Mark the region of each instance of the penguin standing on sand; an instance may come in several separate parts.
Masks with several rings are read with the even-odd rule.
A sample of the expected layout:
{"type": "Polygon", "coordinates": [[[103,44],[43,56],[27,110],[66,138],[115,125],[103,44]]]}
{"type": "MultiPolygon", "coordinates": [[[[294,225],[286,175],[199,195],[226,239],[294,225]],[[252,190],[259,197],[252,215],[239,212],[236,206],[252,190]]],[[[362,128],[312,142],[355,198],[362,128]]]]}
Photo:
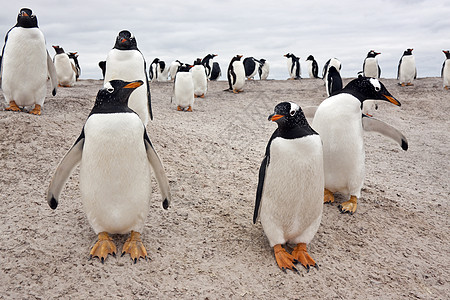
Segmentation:
{"type": "Polygon", "coordinates": [[[183,64],[178,60],[174,61],[173,61],[169,67],[169,75],[172,81],[175,80],[176,72],[177,74],[178,68],[183,64]]]}
{"type": "Polygon", "coordinates": [[[450,87],[450,51],[448,50],[443,50],[443,52],[446,56],[446,59],[443,64],[441,72],[441,76],[443,80],[443,85],[446,90],[448,90],[450,87]]]}
{"type": "Polygon", "coordinates": [[[291,53],[288,53],[284,55],[288,60],[287,59],[287,64],[289,75],[290,77],[287,79],[290,80],[294,80],[301,79],[301,68],[299,60],[300,58],[291,53]]]}
{"type": "Polygon", "coordinates": [[[415,59],[412,53],[413,49],[408,49],[406,50],[405,50],[399,62],[398,69],[398,74],[397,79],[399,80],[399,84],[404,87],[405,86],[410,86],[414,85],[413,80],[417,78],[417,71],[416,66],[415,59]]]}
{"type": "Polygon", "coordinates": [[[150,65],[149,75],[150,77],[151,82],[163,82],[167,81],[168,73],[169,71],[164,61],[160,60],[159,58],[155,58],[151,64],[150,65]]]}
{"type": "Polygon", "coordinates": [[[339,72],[338,72],[334,66],[330,66],[328,70],[327,75],[325,82],[326,89],[328,97],[339,91],[343,88],[343,84],[342,79],[339,72]]]}
{"type": "Polygon", "coordinates": [[[252,57],[246,57],[243,61],[245,71],[245,75],[248,80],[252,80],[256,75],[258,73],[259,65],[260,67],[260,62],[252,57]]]}
{"type": "Polygon", "coordinates": [[[342,63],[336,58],[331,58],[325,63],[322,74],[322,79],[325,81],[328,77],[328,71],[331,66],[334,66],[336,70],[336,71],[340,73],[342,67],[342,63]]]}
{"type": "Polygon", "coordinates": [[[318,75],[318,66],[317,62],[314,58],[313,55],[309,55],[307,59],[306,60],[308,64],[308,68],[309,78],[319,78],[318,75]]]}
{"type": "Polygon", "coordinates": [[[218,55],[216,54],[208,54],[201,60],[201,64],[205,67],[206,71],[207,79],[210,79],[211,77],[213,65],[213,59],[218,55]]]}
{"type": "Polygon", "coordinates": [[[212,81],[215,81],[219,79],[217,78],[220,78],[222,74],[221,71],[220,66],[218,62],[213,62],[213,64],[210,77],[209,79],[212,81]]]}
{"type": "Polygon", "coordinates": [[[169,183],[163,167],[140,118],[127,104],[130,94],[145,83],[141,81],[125,82],[121,80],[113,80],[106,83],[104,87],[98,92],[94,107],[88,117],[81,133],[75,143],[62,160],[56,170],[48,189],[47,196],[47,202],[52,209],[57,209],[59,197],[65,183],[76,166],[80,163],[80,189],[84,210],[91,226],[98,236],[98,240],[90,252],[91,257],[98,257],[103,263],[109,254],[116,256],[116,247],[109,234],[131,234],[123,246],[122,255],[129,253],[135,264],[140,257],[147,258],[147,252],[140,238],[149,209],[152,190],[151,185],[151,176],[153,168],[163,200],[162,205],[164,209],[168,209],[171,199],[169,183]]]}
{"type": "Polygon", "coordinates": [[[266,59],[261,59],[259,60],[260,64],[258,70],[258,75],[259,73],[260,80],[266,80],[268,77],[270,70],[270,66],[266,59]]]}
{"type": "Polygon", "coordinates": [[[260,168],[254,212],[253,223],[260,217],[262,226],[271,246],[274,250],[276,260],[279,267],[284,271],[288,269],[297,271],[294,265],[299,262],[309,270],[310,266],[318,267],[305,248],[312,240],[319,227],[322,215],[323,205],[323,189],[324,181],[322,143],[320,137],[309,125],[301,109],[297,104],[289,102],[282,102],[275,107],[274,114],[269,116],[269,120],[276,122],[278,127],[272,135],[266,148],[266,152],[260,168]],[[287,243],[296,244],[291,255],[282,246],[287,243]]]}
{"type": "Polygon", "coordinates": [[[381,69],[378,63],[376,56],[382,53],[377,52],[373,51],[375,50],[370,50],[367,55],[367,56],[364,61],[363,66],[363,76],[365,77],[380,78],[381,74],[381,69]]]}
{"type": "Polygon", "coordinates": [[[197,98],[197,97],[204,98],[207,91],[207,86],[208,82],[205,68],[200,58],[199,58],[194,62],[194,66],[193,66],[190,71],[192,74],[192,78],[194,86],[194,97],[197,98]]]}
{"type": "Polygon", "coordinates": [[[238,93],[243,91],[243,88],[245,84],[245,71],[244,66],[242,60],[241,62],[242,55],[236,55],[231,60],[228,68],[227,75],[229,85],[229,89],[227,90],[230,90],[234,93],[238,93]]]}
{"type": "Polygon", "coordinates": [[[79,64],[78,58],[79,54],[78,56],[77,52],[69,52],[68,55],[71,62],[74,67],[76,75],[76,80],[78,80],[81,74],[81,68],[79,64]]]}
{"type": "Polygon", "coordinates": [[[47,77],[50,76],[51,81],[52,95],[55,96],[57,87],[57,76],[55,68],[51,58],[46,48],[45,41],[43,33],[39,30],[36,16],[32,14],[32,10],[27,8],[22,8],[19,13],[17,19],[17,24],[7,32],[0,62],[0,72],[2,80],[1,85],[5,99],[8,105],[4,110],[13,111],[21,111],[24,106],[35,106],[29,113],[39,115],[45,99],[47,86],[47,77]]]}
{"type": "Polygon", "coordinates": [[[192,73],[189,70],[193,67],[190,65],[184,64],[179,67],[174,83],[174,99],[177,106],[177,111],[186,111],[191,112],[193,111],[194,97],[194,85],[192,73]]]}
{"type": "Polygon", "coordinates": [[[393,97],[379,80],[372,78],[360,77],[347,84],[345,88],[323,101],[316,110],[312,124],[312,128],[318,132],[323,142],[323,156],[325,180],[324,202],[329,203],[334,202],[334,191],[350,195],[350,200],[343,203],[339,206],[340,212],[353,214],[356,210],[357,200],[360,196],[365,174],[365,157],[363,131],[376,131],[391,138],[401,145],[403,150],[407,150],[408,146],[407,140],[398,130],[379,120],[363,115],[361,109],[363,102],[368,99],[383,100],[400,106],[400,102],[393,97]]]}
{"type": "Polygon", "coordinates": [[[153,119],[150,90],[146,69],[146,62],[143,55],[138,49],[135,36],[127,30],[122,30],[118,35],[113,49],[109,51],[106,61],[106,69],[104,79],[104,83],[117,79],[126,81],[139,80],[143,81],[144,85],[137,88],[130,97],[128,103],[131,109],[137,113],[146,127],[149,119],[153,119]]]}
{"type": "Polygon", "coordinates": [[[68,54],[64,52],[64,48],[57,46],[51,46],[55,49],[56,53],[53,59],[58,78],[58,82],[59,86],[64,87],[73,87],[76,81],[76,71],[75,67],[71,62],[68,54]]]}

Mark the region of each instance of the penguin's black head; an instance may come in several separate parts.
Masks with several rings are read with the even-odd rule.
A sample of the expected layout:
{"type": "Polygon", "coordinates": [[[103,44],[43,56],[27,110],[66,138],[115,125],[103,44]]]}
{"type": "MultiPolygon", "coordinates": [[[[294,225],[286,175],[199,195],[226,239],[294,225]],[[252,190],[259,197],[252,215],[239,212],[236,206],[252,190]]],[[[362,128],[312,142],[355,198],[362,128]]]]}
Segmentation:
{"type": "Polygon", "coordinates": [[[124,31],[119,32],[118,36],[117,36],[114,48],[121,50],[136,50],[137,48],[137,44],[136,40],[134,36],[131,32],[127,30],[122,30],[124,31]]]}
{"type": "Polygon", "coordinates": [[[237,55],[232,58],[232,62],[235,61],[240,61],[243,56],[244,55],[237,55]]]}
{"type": "Polygon", "coordinates": [[[69,58],[76,59],[79,55],[78,56],[77,52],[69,52],[68,54],[69,58]]]}
{"type": "Polygon", "coordinates": [[[284,55],[285,57],[290,58],[296,58],[296,56],[295,55],[291,53],[288,53],[284,55]]]}
{"type": "Polygon", "coordinates": [[[409,49],[405,50],[403,55],[412,55],[412,53],[413,49],[407,48],[409,49]]]}
{"type": "Polygon", "coordinates": [[[355,79],[348,83],[345,87],[340,93],[349,93],[351,94],[360,100],[362,106],[363,101],[368,100],[382,100],[390,102],[395,105],[401,106],[400,102],[392,96],[382,83],[378,79],[367,77],[362,76],[355,79]]]}
{"type": "Polygon", "coordinates": [[[202,59],[201,58],[197,58],[194,62],[194,65],[202,65],[202,59]]]}
{"type": "Polygon", "coordinates": [[[35,15],[32,14],[32,10],[28,8],[22,8],[19,13],[17,19],[17,23],[16,27],[31,28],[38,27],[37,19],[35,15]]]}
{"type": "Polygon", "coordinates": [[[375,57],[380,54],[382,54],[374,51],[375,50],[370,50],[367,55],[367,58],[371,58],[375,57]]]}
{"type": "Polygon", "coordinates": [[[190,70],[193,66],[188,64],[183,64],[178,67],[178,72],[189,72],[190,70]]]}
{"type": "Polygon", "coordinates": [[[108,103],[123,103],[127,104],[130,96],[133,91],[137,88],[141,86],[144,82],[140,80],[129,82],[124,81],[120,80],[113,80],[106,83],[103,88],[99,90],[97,96],[95,105],[97,106],[101,104],[108,103]]]}
{"type": "Polygon", "coordinates": [[[313,55],[309,55],[307,59],[305,60],[308,61],[314,61],[314,59],[313,55]]]}
{"type": "Polygon", "coordinates": [[[58,46],[59,45],[53,45],[52,47],[55,49],[56,53],[56,54],[60,54],[64,53],[64,49],[63,48],[58,46]]]}
{"type": "Polygon", "coordinates": [[[266,61],[266,59],[260,59],[259,62],[260,60],[261,64],[264,64],[266,61]]]}
{"type": "Polygon", "coordinates": [[[448,50],[443,50],[443,52],[446,56],[446,59],[450,59],[450,51],[448,50]]]}
{"type": "Polygon", "coordinates": [[[308,124],[303,112],[301,108],[296,104],[292,102],[282,102],[275,106],[274,113],[269,116],[267,120],[276,122],[280,129],[287,129],[292,128],[296,126],[304,126],[308,124]]]}

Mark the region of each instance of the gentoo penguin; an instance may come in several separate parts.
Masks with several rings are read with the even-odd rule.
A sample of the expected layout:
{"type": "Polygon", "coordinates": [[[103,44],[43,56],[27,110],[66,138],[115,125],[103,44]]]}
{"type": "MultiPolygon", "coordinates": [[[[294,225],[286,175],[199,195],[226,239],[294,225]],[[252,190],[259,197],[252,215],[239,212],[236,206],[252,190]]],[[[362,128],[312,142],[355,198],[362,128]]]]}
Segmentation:
{"type": "Polygon", "coordinates": [[[58,82],[59,86],[64,87],[71,87],[75,85],[76,79],[76,70],[74,66],[73,66],[67,53],[65,53],[63,48],[58,46],[53,45],[52,47],[55,49],[56,53],[53,59],[58,78],[58,82]]]}
{"type": "Polygon", "coordinates": [[[106,71],[106,61],[100,61],[98,64],[98,65],[100,68],[102,72],[103,79],[104,79],[106,71]]]}
{"type": "Polygon", "coordinates": [[[242,55],[236,55],[231,60],[228,68],[227,75],[229,86],[229,90],[233,91],[233,93],[238,93],[243,91],[243,89],[245,82],[245,71],[244,66],[242,60],[241,62],[242,55]]]}
{"type": "Polygon", "coordinates": [[[323,142],[325,185],[324,202],[334,202],[333,192],[338,192],[350,195],[350,200],[343,203],[339,206],[340,212],[353,214],[356,210],[357,200],[360,196],[364,179],[365,161],[363,130],[376,131],[394,139],[406,150],[408,145],[405,137],[392,127],[371,117],[363,117],[361,110],[362,104],[366,99],[384,100],[400,106],[400,102],[392,96],[378,79],[363,77],[359,77],[347,84],[345,88],[326,99],[318,106],[311,127],[318,132],[323,142]]]}
{"type": "Polygon", "coordinates": [[[380,78],[381,74],[381,69],[378,63],[376,56],[382,53],[377,52],[373,51],[375,50],[370,50],[367,55],[367,56],[364,61],[363,66],[363,76],[365,77],[380,78]]]}
{"type": "Polygon", "coordinates": [[[299,60],[300,58],[291,53],[288,53],[284,55],[287,59],[288,57],[287,64],[289,75],[288,81],[289,80],[293,80],[300,79],[301,77],[301,68],[299,60]]]}
{"type": "Polygon", "coordinates": [[[168,79],[169,68],[167,67],[165,62],[161,60],[159,62],[159,67],[158,71],[160,72],[158,75],[158,81],[161,82],[166,82],[168,79]]]}
{"type": "Polygon", "coordinates": [[[417,71],[416,66],[415,59],[412,53],[413,49],[408,49],[406,50],[405,50],[399,62],[398,69],[398,74],[397,79],[399,80],[399,84],[402,86],[412,86],[413,84],[413,80],[416,79],[417,75],[417,71]]]}
{"type": "Polygon", "coordinates": [[[209,79],[212,81],[216,81],[217,79],[221,77],[222,73],[221,72],[220,66],[218,62],[213,62],[213,64],[210,77],[209,79]]]}
{"type": "Polygon", "coordinates": [[[319,78],[318,75],[318,66],[317,62],[312,55],[309,55],[306,61],[308,64],[308,68],[309,78],[319,78]]]}
{"type": "Polygon", "coordinates": [[[199,57],[194,63],[193,67],[190,70],[191,73],[194,86],[194,97],[197,98],[197,97],[204,98],[207,91],[207,80],[206,71],[201,59],[199,57]]]}
{"type": "Polygon", "coordinates": [[[78,58],[79,54],[78,56],[77,52],[69,52],[68,55],[71,62],[75,69],[76,76],[76,80],[78,80],[81,74],[81,68],[79,64],[78,58]]]}
{"type": "Polygon", "coordinates": [[[169,75],[172,81],[175,80],[176,72],[177,74],[178,68],[183,64],[178,60],[174,61],[173,61],[169,67],[169,75]]]}
{"type": "Polygon", "coordinates": [[[252,80],[256,75],[258,72],[259,67],[260,65],[259,61],[255,59],[252,57],[246,57],[243,61],[245,71],[245,75],[248,80],[252,80]]]}
{"type": "Polygon", "coordinates": [[[158,71],[159,67],[159,58],[155,58],[150,65],[149,70],[149,77],[151,82],[156,82],[158,78],[158,73],[159,75],[160,71],[158,71]]]}
{"type": "Polygon", "coordinates": [[[446,90],[448,90],[450,87],[450,51],[446,50],[443,50],[443,52],[446,56],[446,59],[443,64],[441,72],[441,76],[443,79],[443,85],[446,90]]]}
{"type": "Polygon", "coordinates": [[[150,119],[154,119],[152,114],[150,89],[146,69],[146,62],[143,55],[138,49],[135,36],[127,30],[122,30],[118,35],[113,49],[109,51],[106,61],[106,70],[104,78],[104,83],[117,79],[127,81],[140,80],[144,81],[144,85],[136,89],[130,97],[128,103],[131,109],[135,111],[139,115],[145,126],[147,125],[150,114],[150,119]]]}
{"type": "Polygon", "coordinates": [[[32,14],[32,10],[27,8],[22,8],[19,13],[17,19],[17,24],[7,32],[0,62],[0,71],[2,80],[1,85],[5,100],[9,106],[4,110],[13,111],[22,111],[22,107],[35,105],[29,113],[37,115],[41,115],[41,108],[45,100],[48,74],[51,80],[52,95],[55,96],[57,87],[57,74],[52,60],[46,48],[45,41],[43,33],[39,30],[36,16],[32,14]]]}
{"type": "Polygon", "coordinates": [[[266,59],[261,59],[259,60],[260,64],[258,70],[258,75],[259,73],[260,80],[266,80],[268,77],[270,70],[270,66],[266,59]]]}
{"type": "Polygon", "coordinates": [[[336,70],[340,73],[340,71],[342,67],[342,63],[336,58],[331,58],[325,63],[322,74],[322,79],[325,81],[328,76],[328,71],[331,66],[334,66],[336,70]]]}
{"type": "Polygon", "coordinates": [[[130,94],[143,84],[140,80],[129,82],[125,82],[121,80],[113,80],[106,83],[98,93],[94,106],[85,123],[82,131],[75,143],[58,165],[47,192],[47,202],[52,209],[57,209],[59,197],[65,183],[75,167],[80,163],[80,188],[84,211],[91,226],[98,236],[98,240],[90,252],[90,257],[98,257],[103,263],[109,254],[115,255],[116,247],[109,234],[125,234],[131,232],[131,237],[124,243],[122,254],[129,253],[135,264],[140,257],[147,258],[147,253],[140,238],[149,209],[152,190],[151,185],[151,174],[153,169],[163,200],[162,205],[165,210],[169,207],[171,197],[168,180],[161,162],[151,142],[144,126],[140,118],[127,104],[130,94]]]}
{"type": "Polygon", "coordinates": [[[334,66],[330,66],[328,69],[327,76],[325,82],[327,94],[328,97],[332,95],[343,88],[343,84],[342,79],[339,72],[338,72],[334,66]]]}
{"type": "Polygon", "coordinates": [[[320,137],[309,125],[301,109],[297,104],[290,102],[282,102],[275,107],[274,114],[269,116],[269,120],[276,122],[278,127],[272,135],[266,148],[265,156],[260,166],[253,220],[255,224],[259,215],[262,226],[271,246],[274,250],[276,261],[281,270],[290,269],[297,271],[294,265],[299,261],[307,270],[311,266],[317,267],[317,263],[307,254],[306,245],[310,243],[318,229],[321,220],[323,205],[323,191],[324,181],[322,143],[320,137]],[[291,255],[282,246],[287,243],[297,244],[291,255]]]}
{"type": "Polygon", "coordinates": [[[201,64],[205,67],[206,71],[207,79],[209,79],[211,78],[211,74],[213,66],[213,59],[218,55],[216,54],[208,54],[201,60],[201,64]]]}
{"type": "Polygon", "coordinates": [[[184,64],[179,67],[175,78],[174,85],[174,96],[175,102],[178,111],[187,111],[192,112],[193,108],[194,100],[194,86],[192,73],[189,70],[193,67],[190,65],[184,64]]]}

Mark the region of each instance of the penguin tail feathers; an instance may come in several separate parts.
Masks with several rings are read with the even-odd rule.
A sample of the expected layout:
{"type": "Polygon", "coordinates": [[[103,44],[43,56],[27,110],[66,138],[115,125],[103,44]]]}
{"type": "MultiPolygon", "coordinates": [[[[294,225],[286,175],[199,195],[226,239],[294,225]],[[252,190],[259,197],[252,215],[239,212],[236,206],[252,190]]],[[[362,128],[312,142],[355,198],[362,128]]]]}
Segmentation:
{"type": "Polygon", "coordinates": [[[52,91],[52,96],[55,96],[57,92],[55,87],[52,91]]]}

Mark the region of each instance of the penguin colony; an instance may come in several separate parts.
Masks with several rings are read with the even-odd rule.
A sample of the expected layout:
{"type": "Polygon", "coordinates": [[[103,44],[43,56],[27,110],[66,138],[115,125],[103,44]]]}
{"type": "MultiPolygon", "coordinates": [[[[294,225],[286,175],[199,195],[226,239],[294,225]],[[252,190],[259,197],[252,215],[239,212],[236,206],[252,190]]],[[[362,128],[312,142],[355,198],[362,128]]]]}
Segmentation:
{"type": "MultiPolygon", "coordinates": [[[[193,111],[194,97],[205,98],[208,81],[217,80],[221,75],[220,65],[213,60],[218,54],[208,54],[202,59],[198,58],[192,65],[176,60],[169,65],[156,57],[148,67],[144,58],[138,48],[135,36],[130,31],[124,30],[118,33],[113,47],[107,55],[106,60],[99,63],[104,79],[104,86],[98,92],[94,105],[77,139],[57,167],[47,192],[47,202],[52,209],[56,209],[65,183],[77,165],[80,165],[80,188],[83,205],[88,221],[99,238],[90,251],[90,257],[98,257],[103,263],[109,255],[115,256],[117,248],[109,234],[130,234],[122,248],[122,255],[129,254],[134,263],[149,256],[141,239],[141,233],[148,213],[151,194],[151,177],[154,172],[161,195],[163,208],[168,209],[171,202],[170,186],[163,165],[150,139],[146,126],[153,118],[149,82],[173,81],[175,102],[178,111],[193,111]]],[[[260,220],[280,270],[298,271],[295,265],[299,263],[307,269],[319,266],[307,251],[307,246],[313,239],[322,219],[323,203],[334,203],[334,193],[347,194],[350,199],[338,206],[342,213],[355,214],[363,185],[365,172],[364,131],[378,132],[394,140],[404,151],[408,149],[407,139],[399,130],[365,113],[364,102],[372,100],[385,101],[400,106],[399,102],[378,79],[382,73],[376,57],[379,53],[371,50],[364,61],[362,74],[344,87],[340,73],[342,63],[334,57],[325,63],[322,73],[328,96],[318,107],[308,108],[308,114],[313,118],[310,126],[302,108],[296,103],[280,102],[267,120],[277,123],[277,128],[269,139],[259,171],[253,219],[253,224],[260,220]],[[295,245],[292,252],[288,252],[287,244],[295,245]]],[[[81,73],[77,52],[65,53],[62,47],[53,46],[56,53],[52,61],[46,49],[44,37],[37,24],[37,19],[27,7],[19,11],[16,25],[7,32],[0,60],[2,87],[8,111],[22,111],[25,106],[35,106],[28,113],[39,115],[45,99],[47,76],[51,81],[52,95],[56,95],[57,85],[64,87],[73,86],[81,73]],[[24,64],[24,54],[29,58],[24,64]],[[31,64],[33,72],[28,71],[31,64]]],[[[228,91],[238,94],[244,90],[245,80],[252,80],[258,74],[261,80],[268,79],[269,63],[264,59],[236,55],[231,60],[227,69],[228,91]]],[[[399,84],[406,86],[412,85],[417,73],[412,49],[407,49],[401,58],[398,67],[399,84]]],[[[289,80],[301,79],[300,57],[286,53],[289,80]]],[[[444,50],[446,58],[442,67],[443,88],[450,89],[450,51],[444,50]]],[[[310,54],[307,59],[309,78],[318,78],[318,63],[310,54]]]]}

